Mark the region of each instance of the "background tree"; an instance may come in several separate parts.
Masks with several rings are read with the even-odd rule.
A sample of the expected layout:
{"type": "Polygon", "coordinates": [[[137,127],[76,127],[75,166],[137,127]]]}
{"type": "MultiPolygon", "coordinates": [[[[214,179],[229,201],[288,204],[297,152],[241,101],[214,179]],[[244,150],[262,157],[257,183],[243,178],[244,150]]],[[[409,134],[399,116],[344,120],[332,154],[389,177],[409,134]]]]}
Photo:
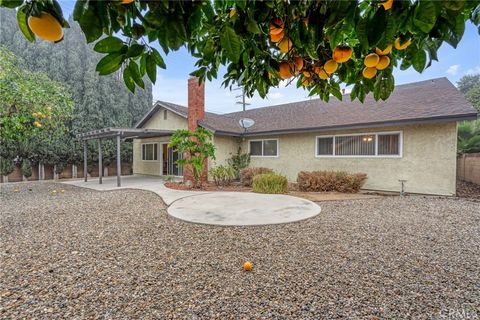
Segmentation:
{"type": "Polygon", "coordinates": [[[52,81],[44,72],[34,72],[20,68],[20,61],[7,48],[0,48],[0,156],[5,162],[10,163],[14,160],[21,165],[25,176],[31,176],[31,162],[37,160],[36,156],[50,149],[54,138],[65,135],[66,130],[65,123],[71,117],[73,110],[73,103],[69,90],[56,81],[52,81]]]}
{"type": "MultiPolygon", "coordinates": [[[[39,136],[32,140],[29,146],[23,146],[33,157],[37,162],[56,164],[59,169],[70,163],[77,164],[83,160],[83,146],[75,139],[75,134],[82,132],[108,127],[131,127],[151,108],[152,100],[152,87],[149,81],[145,80],[145,90],[139,90],[134,94],[130,93],[123,83],[121,73],[117,72],[105,77],[100,77],[95,70],[97,63],[103,55],[93,52],[93,45],[88,44],[77,22],[72,19],[68,21],[70,28],[65,30],[63,41],[56,44],[44,41],[29,43],[17,26],[17,19],[15,10],[0,8],[0,43],[9,49],[20,58],[19,66],[28,70],[45,72],[49,78],[61,82],[71,93],[74,103],[72,118],[65,122],[66,130],[62,136],[55,137],[56,143],[47,145],[39,151],[32,152],[32,146],[46,144],[39,136]]],[[[107,165],[116,158],[116,151],[114,142],[107,140],[103,142],[104,163],[107,165]]],[[[122,143],[122,160],[132,162],[132,146],[130,142],[122,143]]],[[[97,143],[89,142],[88,160],[90,164],[97,162],[97,143]]]]}
{"type": "MultiPolygon", "coordinates": [[[[235,0],[229,1],[89,1],[77,0],[72,18],[79,23],[88,43],[98,41],[93,49],[105,55],[97,64],[96,70],[103,76],[122,69],[124,83],[133,92],[136,87],[145,87],[144,75],[155,83],[157,67],[166,68],[161,55],[150,43],[158,43],[165,54],[185,46],[197,60],[196,69],[191,73],[202,80],[216,78],[221,65],[227,66],[224,86],[240,85],[250,97],[256,92],[264,98],[272,86],[278,86],[282,79],[307,88],[311,95],[317,95],[327,102],[331,94],[342,100],[340,84],[352,86],[351,98],[363,101],[368,93],[372,92],[375,99],[387,99],[394,89],[393,66],[399,66],[403,70],[412,67],[419,72],[430,66],[432,61],[437,59],[437,51],[444,42],[456,47],[463,36],[467,20],[480,26],[480,5],[478,1],[392,0],[272,1],[235,0]]],[[[59,40],[63,32],[61,27],[68,27],[57,1],[3,0],[0,5],[18,9],[18,26],[26,38],[33,41],[47,29],[55,29],[59,40]],[[43,29],[31,24],[32,20],[45,22],[43,29]],[[43,19],[48,15],[55,17],[54,21],[43,19]]]]}
{"type": "MultiPolygon", "coordinates": [[[[476,120],[472,121],[465,121],[458,126],[458,153],[471,153],[480,152],[480,120],[476,120]]],[[[467,101],[470,102],[480,113],[480,73],[475,75],[466,75],[461,78],[457,84],[460,91],[464,94],[467,101]]]]}
{"type": "Polygon", "coordinates": [[[172,136],[169,144],[169,148],[173,148],[185,157],[176,161],[178,165],[184,166],[186,170],[191,170],[194,181],[194,187],[201,187],[202,182],[201,180],[205,167],[205,163],[208,158],[215,159],[215,147],[211,140],[213,136],[211,132],[199,126],[194,132],[184,129],[180,129],[175,131],[172,136]]]}

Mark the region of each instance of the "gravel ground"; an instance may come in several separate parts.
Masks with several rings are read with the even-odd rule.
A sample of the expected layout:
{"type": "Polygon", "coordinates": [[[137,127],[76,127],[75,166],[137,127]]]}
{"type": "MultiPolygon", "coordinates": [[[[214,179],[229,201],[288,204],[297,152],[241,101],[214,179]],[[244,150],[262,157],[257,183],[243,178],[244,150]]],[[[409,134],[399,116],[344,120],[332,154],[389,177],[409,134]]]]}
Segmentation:
{"type": "Polygon", "coordinates": [[[163,202],[153,193],[136,190],[99,192],[65,186],[65,193],[60,192],[60,185],[48,183],[7,185],[1,189],[0,226],[0,318],[7,319],[101,319],[252,319],[318,319],[349,318],[358,319],[410,318],[479,319],[480,312],[480,203],[464,200],[417,197],[322,202],[322,214],[314,218],[293,224],[257,227],[220,227],[190,224],[168,217],[163,202]],[[241,271],[244,260],[252,260],[255,266],[252,272],[241,271]]]}

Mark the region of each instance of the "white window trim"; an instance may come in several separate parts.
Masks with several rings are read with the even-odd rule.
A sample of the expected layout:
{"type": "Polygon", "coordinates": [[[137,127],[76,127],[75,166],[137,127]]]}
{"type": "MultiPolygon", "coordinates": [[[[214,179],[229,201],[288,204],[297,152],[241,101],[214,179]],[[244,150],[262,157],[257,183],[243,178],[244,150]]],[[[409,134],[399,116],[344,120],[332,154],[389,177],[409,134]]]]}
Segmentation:
{"type": "MultiPolygon", "coordinates": [[[[158,143],[154,142],[150,142],[148,143],[142,143],[141,146],[141,161],[148,162],[158,162],[159,160],[159,155],[157,154],[157,160],[144,160],[143,157],[143,146],[146,145],[157,145],[157,152],[158,154],[158,148],[159,150],[158,143]]],[[[155,151],[155,147],[153,147],[153,152],[155,151]]]]}
{"type": "Polygon", "coordinates": [[[325,135],[320,135],[315,137],[315,147],[314,154],[316,158],[403,158],[403,131],[383,131],[379,132],[355,133],[349,134],[325,135]],[[361,136],[364,135],[375,135],[375,155],[336,155],[335,152],[336,137],[355,136],[361,136]],[[378,135],[387,135],[390,134],[399,134],[399,155],[378,155],[378,135]],[[318,138],[333,138],[333,155],[318,155],[318,138]]]}
{"type": "Polygon", "coordinates": [[[248,154],[253,158],[278,158],[279,156],[279,151],[280,149],[279,144],[279,140],[278,138],[274,138],[268,139],[256,139],[248,140],[248,154]],[[263,141],[265,141],[266,140],[275,140],[277,143],[277,154],[274,156],[267,156],[263,155],[264,151],[263,153],[264,144],[263,141]],[[250,142],[257,142],[259,141],[263,142],[262,143],[262,155],[250,155],[250,142]]]}

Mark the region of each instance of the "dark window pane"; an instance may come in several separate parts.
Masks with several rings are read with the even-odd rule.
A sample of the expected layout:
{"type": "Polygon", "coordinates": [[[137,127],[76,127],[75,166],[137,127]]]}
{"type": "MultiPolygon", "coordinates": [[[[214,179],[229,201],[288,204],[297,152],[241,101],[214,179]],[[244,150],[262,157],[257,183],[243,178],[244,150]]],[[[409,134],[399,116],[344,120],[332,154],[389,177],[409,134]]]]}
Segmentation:
{"type": "Polygon", "coordinates": [[[154,144],[154,153],[153,157],[154,155],[153,159],[155,160],[158,160],[158,145],[156,144],[154,144]]]}
{"type": "Polygon", "coordinates": [[[339,136],[335,138],[335,155],[375,155],[375,135],[357,135],[355,136],[339,136]]]}
{"type": "Polygon", "coordinates": [[[142,145],[142,160],[145,160],[145,149],[146,145],[142,145]]]}
{"type": "Polygon", "coordinates": [[[378,155],[398,155],[400,154],[399,149],[399,144],[400,140],[399,138],[399,134],[387,134],[383,135],[378,135],[378,155]]]}
{"type": "Polygon", "coordinates": [[[318,138],[317,151],[317,155],[333,155],[333,137],[321,137],[323,138],[318,138]]]}
{"type": "Polygon", "coordinates": [[[266,156],[276,156],[278,155],[277,144],[277,140],[264,140],[264,144],[263,155],[266,156]]]}
{"type": "Polygon", "coordinates": [[[261,156],[262,154],[262,141],[250,141],[250,155],[257,156],[261,156]]]}

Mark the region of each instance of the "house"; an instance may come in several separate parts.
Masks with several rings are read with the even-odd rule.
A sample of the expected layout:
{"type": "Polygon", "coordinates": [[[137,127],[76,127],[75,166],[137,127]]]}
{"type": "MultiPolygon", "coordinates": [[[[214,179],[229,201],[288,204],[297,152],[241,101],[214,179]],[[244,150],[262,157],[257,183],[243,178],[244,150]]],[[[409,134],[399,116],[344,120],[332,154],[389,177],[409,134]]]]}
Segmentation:
{"type": "MultiPolygon", "coordinates": [[[[197,125],[212,131],[214,135],[213,141],[216,147],[216,160],[210,160],[208,167],[223,164],[240,149],[251,154],[251,166],[268,167],[285,176],[291,181],[295,181],[299,171],[328,170],[345,170],[351,172],[362,172],[369,175],[363,189],[399,192],[401,188],[400,180],[405,180],[406,192],[442,195],[454,195],[456,191],[456,166],[457,122],[476,119],[477,114],[474,108],[466,102],[461,93],[445,78],[435,79],[397,86],[388,101],[375,101],[370,95],[363,103],[344,97],[343,101],[332,100],[328,104],[316,99],[224,114],[205,112],[204,95],[204,85],[198,85],[197,79],[191,78],[188,83],[188,107],[160,101],[156,102],[153,107],[136,125],[136,129],[148,129],[169,132],[181,128],[194,130],[197,125]],[[244,118],[254,119],[254,125],[246,130],[240,126],[239,121],[244,118]]],[[[174,163],[179,156],[174,150],[168,148],[169,136],[165,134],[159,137],[133,139],[134,152],[133,169],[134,174],[156,175],[183,175],[182,169],[174,163]]]]}

